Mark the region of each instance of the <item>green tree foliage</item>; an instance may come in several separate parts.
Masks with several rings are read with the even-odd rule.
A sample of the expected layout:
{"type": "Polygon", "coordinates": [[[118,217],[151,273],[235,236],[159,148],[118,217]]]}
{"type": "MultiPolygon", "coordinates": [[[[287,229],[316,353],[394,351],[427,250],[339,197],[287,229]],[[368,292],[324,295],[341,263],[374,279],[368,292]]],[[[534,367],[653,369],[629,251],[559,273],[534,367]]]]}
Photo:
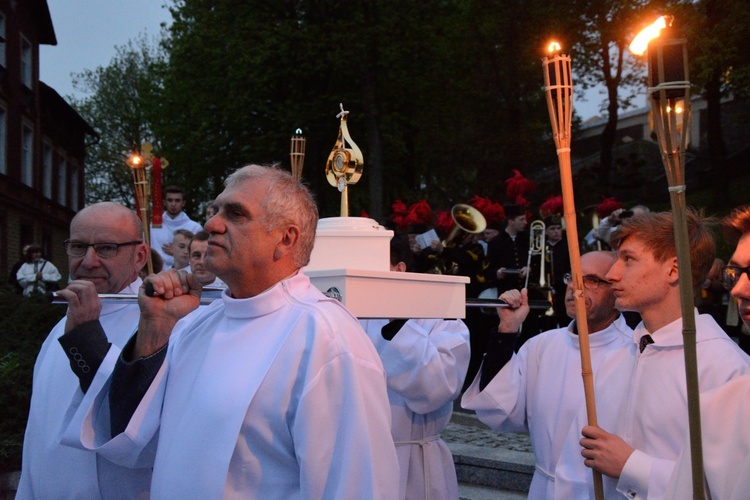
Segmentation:
{"type": "MultiPolygon", "coordinates": [[[[37,295],[27,298],[15,293],[8,287],[0,287],[0,314],[3,318],[4,325],[0,339],[0,472],[6,472],[20,470],[23,438],[27,419],[31,394],[33,367],[40,348],[49,331],[65,313],[65,306],[50,304],[44,296],[37,295]]],[[[50,347],[60,349],[59,345],[50,347]]]]}
{"type": "Polygon", "coordinates": [[[615,143],[618,120],[618,110],[629,106],[638,93],[643,92],[643,70],[637,70],[640,62],[627,51],[628,46],[640,28],[638,23],[663,2],[644,0],[568,0],[566,7],[576,15],[564,16],[564,25],[572,43],[572,63],[579,82],[584,89],[600,85],[605,87],[607,96],[601,107],[607,111],[607,121],[601,136],[600,161],[597,180],[603,195],[609,195],[612,188],[609,181],[612,164],[612,150],[615,143]]]}
{"type": "Polygon", "coordinates": [[[74,87],[90,96],[72,104],[100,136],[100,140],[88,148],[85,174],[87,203],[104,200],[117,201],[129,206],[134,206],[132,173],[125,163],[125,159],[145,141],[151,141],[159,154],[158,140],[153,133],[153,121],[155,117],[156,105],[161,99],[161,71],[165,56],[157,44],[143,35],[119,48],[108,66],[85,71],[75,76],[74,87]]]}
{"type": "Polygon", "coordinates": [[[529,8],[518,2],[501,1],[431,2],[327,1],[309,2],[219,1],[183,0],[173,8],[174,21],[166,47],[170,57],[160,114],[171,118],[159,124],[157,134],[181,181],[193,195],[207,200],[217,194],[226,175],[247,161],[288,163],[289,137],[300,126],[308,137],[305,177],[319,197],[323,216],[338,213],[339,193],[324,180],[324,163],[337,135],[339,102],[350,112],[348,124],[352,136],[365,154],[365,173],[359,185],[349,189],[353,216],[363,209],[377,218],[387,214],[387,206],[398,196],[411,201],[425,197],[439,204],[463,201],[475,193],[490,194],[515,167],[528,171],[538,157],[540,124],[546,124],[541,87],[540,44],[518,51],[523,46],[520,19],[529,8]],[[497,12],[503,12],[504,25],[493,25],[497,12]]]}

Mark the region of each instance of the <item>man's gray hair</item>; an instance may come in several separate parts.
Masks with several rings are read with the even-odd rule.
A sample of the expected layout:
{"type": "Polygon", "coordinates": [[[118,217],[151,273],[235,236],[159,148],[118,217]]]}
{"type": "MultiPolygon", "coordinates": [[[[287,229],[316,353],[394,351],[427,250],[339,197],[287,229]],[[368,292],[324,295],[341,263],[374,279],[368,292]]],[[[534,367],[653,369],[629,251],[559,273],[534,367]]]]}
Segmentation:
{"type": "Polygon", "coordinates": [[[314,243],[318,218],[318,209],[312,194],[307,187],[288,172],[279,168],[278,164],[270,165],[258,165],[252,164],[241,168],[230,175],[223,184],[227,187],[247,181],[267,181],[268,189],[262,201],[265,211],[265,216],[261,222],[267,232],[274,230],[288,224],[296,225],[300,231],[299,239],[294,257],[295,264],[301,267],[306,266],[309,262],[314,243]]]}

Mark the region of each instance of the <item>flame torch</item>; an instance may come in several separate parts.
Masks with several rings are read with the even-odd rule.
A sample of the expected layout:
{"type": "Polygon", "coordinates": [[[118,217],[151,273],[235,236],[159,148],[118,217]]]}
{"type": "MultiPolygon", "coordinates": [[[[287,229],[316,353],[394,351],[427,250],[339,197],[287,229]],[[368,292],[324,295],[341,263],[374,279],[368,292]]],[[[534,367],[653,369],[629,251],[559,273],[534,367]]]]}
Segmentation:
{"type": "MultiPolygon", "coordinates": [[[[576,311],[576,322],[580,346],[582,374],[585,396],[588,424],[597,427],[597,420],[593,379],[583,283],[580,260],[580,253],[572,178],[570,147],[571,139],[573,100],[573,87],[571,69],[571,57],[562,53],[560,44],[552,41],[547,48],[548,55],[543,58],[545,89],[559,165],[563,200],[563,213],[567,231],[567,237],[574,288],[574,295],[576,311]]],[[[601,473],[593,471],[595,497],[599,500],[603,499],[603,486],[601,473]]]]}
{"type": "Polygon", "coordinates": [[[302,130],[298,128],[295,132],[291,139],[290,161],[293,175],[297,180],[301,180],[305,156],[306,137],[302,134],[302,130]]]}
{"type": "Polygon", "coordinates": [[[636,36],[630,46],[631,52],[639,56],[648,51],[648,65],[649,87],[647,92],[651,102],[651,112],[668,181],[674,228],[676,253],[680,278],[679,282],[680,290],[687,392],[693,492],[695,498],[704,498],[703,466],[696,345],[696,334],[689,243],[686,215],[685,153],[689,142],[690,108],[690,85],[688,71],[687,40],[677,36],[672,26],[673,16],[663,16],[636,36]]]}

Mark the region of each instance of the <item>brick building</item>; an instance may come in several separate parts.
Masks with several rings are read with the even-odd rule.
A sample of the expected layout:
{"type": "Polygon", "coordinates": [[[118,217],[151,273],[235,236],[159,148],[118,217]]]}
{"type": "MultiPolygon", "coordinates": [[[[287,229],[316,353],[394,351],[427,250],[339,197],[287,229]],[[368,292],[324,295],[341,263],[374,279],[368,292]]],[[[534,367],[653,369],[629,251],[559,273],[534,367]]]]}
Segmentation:
{"type": "Polygon", "coordinates": [[[46,257],[59,268],[64,279],[67,275],[67,260],[62,243],[67,237],[70,220],[84,202],[84,163],[87,145],[98,139],[97,134],[57,92],[39,80],[39,45],[44,44],[57,45],[56,36],[46,0],[0,0],[0,283],[6,283],[11,266],[20,259],[23,246],[30,243],[40,244],[46,257]]]}

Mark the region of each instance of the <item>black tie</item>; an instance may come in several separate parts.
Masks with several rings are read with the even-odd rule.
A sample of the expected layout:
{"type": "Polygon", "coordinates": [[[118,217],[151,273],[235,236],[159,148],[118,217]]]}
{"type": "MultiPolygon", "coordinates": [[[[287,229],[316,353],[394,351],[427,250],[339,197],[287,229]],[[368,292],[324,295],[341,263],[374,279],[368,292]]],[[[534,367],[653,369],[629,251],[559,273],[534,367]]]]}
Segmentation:
{"type": "Polygon", "coordinates": [[[654,341],[650,335],[646,334],[641,337],[639,342],[639,346],[640,352],[644,352],[643,351],[647,345],[655,343],[654,342],[654,341]]]}

